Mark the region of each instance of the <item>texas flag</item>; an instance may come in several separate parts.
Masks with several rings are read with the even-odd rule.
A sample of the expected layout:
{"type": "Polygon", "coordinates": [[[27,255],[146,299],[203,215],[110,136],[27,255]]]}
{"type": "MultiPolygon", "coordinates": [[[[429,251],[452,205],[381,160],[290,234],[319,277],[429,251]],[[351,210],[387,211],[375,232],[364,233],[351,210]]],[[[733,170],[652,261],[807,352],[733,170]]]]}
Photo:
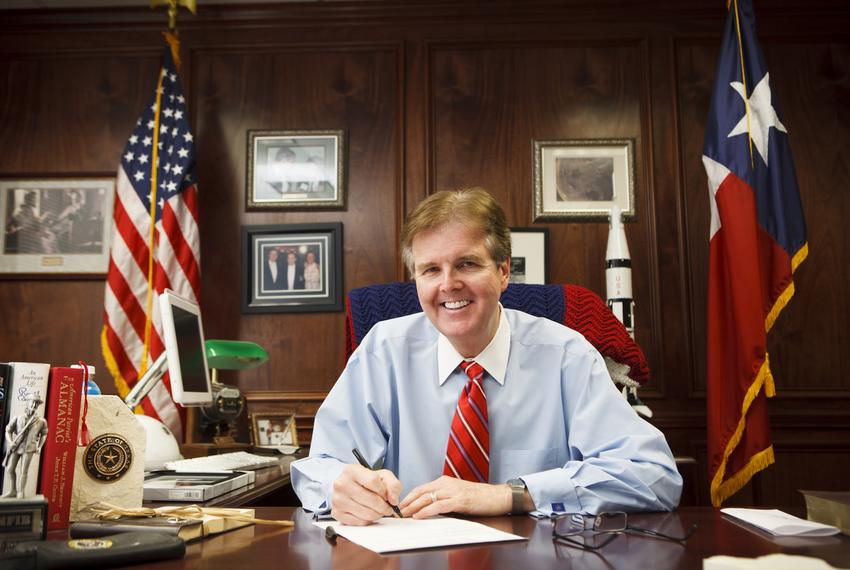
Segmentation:
{"type": "Polygon", "coordinates": [[[767,333],[794,292],[793,273],[808,254],[805,225],[786,124],[757,39],[751,0],[731,0],[725,26],[705,136],[703,161],[709,183],[711,215],[707,329],[708,455],[711,501],[716,507],[743,487],[753,475],[774,462],[769,428],[766,399],[775,393],[767,351],[767,333]]]}

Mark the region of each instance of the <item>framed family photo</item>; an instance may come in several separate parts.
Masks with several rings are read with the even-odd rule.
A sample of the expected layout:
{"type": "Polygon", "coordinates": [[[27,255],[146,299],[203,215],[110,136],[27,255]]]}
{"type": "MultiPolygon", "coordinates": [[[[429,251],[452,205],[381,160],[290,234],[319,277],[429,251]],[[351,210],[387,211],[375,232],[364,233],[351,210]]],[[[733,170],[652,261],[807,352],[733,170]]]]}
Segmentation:
{"type": "Polygon", "coordinates": [[[0,180],[0,221],[2,225],[2,247],[0,251],[0,274],[53,274],[98,275],[107,273],[111,242],[112,211],[114,202],[114,178],[84,178],[52,179],[0,180]]]}
{"type": "Polygon", "coordinates": [[[343,306],[342,287],[342,223],[331,223],[242,226],[242,312],[247,313],[302,312],[341,311],[343,306]]]}
{"type": "Polygon", "coordinates": [[[510,283],[548,284],[548,228],[533,229],[529,228],[510,228],[511,236],[510,283]]]}
{"type": "Polygon", "coordinates": [[[344,169],[345,139],[343,130],[300,130],[284,131],[248,130],[247,145],[247,210],[278,209],[343,209],[345,205],[345,173],[344,169]]]}
{"type": "Polygon", "coordinates": [[[533,141],[534,189],[534,221],[576,220],[606,221],[613,206],[617,204],[625,220],[632,220],[636,217],[634,194],[635,175],[634,164],[634,141],[630,139],[566,140],[533,141]]]}

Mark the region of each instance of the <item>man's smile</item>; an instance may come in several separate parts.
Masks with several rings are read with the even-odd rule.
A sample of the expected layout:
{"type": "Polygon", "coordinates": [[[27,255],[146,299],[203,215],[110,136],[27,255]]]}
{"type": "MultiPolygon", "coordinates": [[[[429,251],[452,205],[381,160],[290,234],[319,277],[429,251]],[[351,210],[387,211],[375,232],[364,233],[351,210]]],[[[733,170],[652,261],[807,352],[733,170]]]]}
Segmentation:
{"type": "Polygon", "coordinates": [[[463,300],[451,301],[447,301],[441,304],[445,307],[450,310],[456,310],[468,306],[472,301],[465,299],[463,300]]]}

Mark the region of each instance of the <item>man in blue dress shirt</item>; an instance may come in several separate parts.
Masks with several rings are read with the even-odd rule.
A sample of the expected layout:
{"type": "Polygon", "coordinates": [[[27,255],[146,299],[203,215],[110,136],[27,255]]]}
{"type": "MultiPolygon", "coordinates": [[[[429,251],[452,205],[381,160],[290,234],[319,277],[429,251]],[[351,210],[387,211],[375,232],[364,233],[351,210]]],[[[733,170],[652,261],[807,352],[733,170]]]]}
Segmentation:
{"type": "Polygon", "coordinates": [[[682,482],[663,434],[636,415],[611,381],[602,357],[579,333],[549,320],[502,307],[498,301],[509,280],[510,234],[502,208],[482,189],[435,193],[417,206],[408,219],[402,234],[402,256],[414,279],[424,312],[378,323],[364,338],[316,415],[309,457],[291,464],[292,483],[305,509],[330,513],[342,523],[363,525],[393,514],[389,505],[398,505],[405,517],[423,518],[450,512],[484,516],[533,511],[587,513],[617,510],[671,510],[678,504],[682,482]],[[472,359],[483,367],[489,430],[489,482],[473,482],[443,475],[449,433],[461,393],[469,380],[459,364],[472,359]],[[371,465],[382,464],[375,472],[359,465],[351,453],[356,447],[371,465]]]}

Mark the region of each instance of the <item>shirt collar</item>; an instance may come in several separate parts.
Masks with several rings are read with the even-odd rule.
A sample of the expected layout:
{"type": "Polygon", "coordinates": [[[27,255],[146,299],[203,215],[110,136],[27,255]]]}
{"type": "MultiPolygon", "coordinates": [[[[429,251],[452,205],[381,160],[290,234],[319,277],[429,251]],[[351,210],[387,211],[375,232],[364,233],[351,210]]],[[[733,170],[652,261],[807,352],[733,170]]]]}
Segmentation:
{"type": "MultiPolygon", "coordinates": [[[[484,350],[473,359],[485,369],[487,373],[497,381],[500,385],[504,385],[506,371],[510,348],[510,339],[511,335],[510,326],[501,303],[499,303],[500,317],[499,326],[493,338],[484,350]]],[[[448,339],[440,333],[438,337],[438,383],[442,386],[451,374],[465,358],[457,352],[448,339]]]]}

